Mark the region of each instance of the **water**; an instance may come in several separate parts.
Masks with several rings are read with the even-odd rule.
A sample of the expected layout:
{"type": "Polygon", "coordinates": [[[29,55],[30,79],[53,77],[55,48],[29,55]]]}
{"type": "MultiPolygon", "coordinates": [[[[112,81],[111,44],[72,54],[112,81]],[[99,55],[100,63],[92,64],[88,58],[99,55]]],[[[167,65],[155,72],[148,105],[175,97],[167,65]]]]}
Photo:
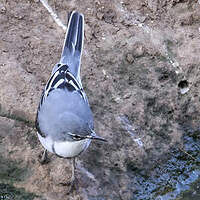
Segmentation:
{"type": "Polygon", "coordinates": [[[137,176],[137,182],[132,183],[137,185],[137,190],[133,194],[133,200],[149,200],[153,199],[158,200],[196,200],[200,200],[200,165],[199,167],[200,159],[200,145],[199,130],[195,131],[188,131],[183,137],[183,148],[174,147],[170,153],[170,157],[166,163],[162,165],[158,166],[153,170],[149,176],[147,174],[143,175],[136,173],[135,176],[137,176]]]}

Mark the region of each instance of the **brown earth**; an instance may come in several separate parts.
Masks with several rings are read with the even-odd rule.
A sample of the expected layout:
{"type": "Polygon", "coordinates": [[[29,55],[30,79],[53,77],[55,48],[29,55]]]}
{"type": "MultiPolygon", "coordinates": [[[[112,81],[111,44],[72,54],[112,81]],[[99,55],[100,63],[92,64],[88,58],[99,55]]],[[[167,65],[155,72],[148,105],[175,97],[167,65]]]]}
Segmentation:
{"type": "MultiPolygon", "coordinates": [[[[55,22],[39,1],[27,0],[1,0],[0,5],[0,87],[0,148],[1,156],[6,162],[0,166],[5,168],[5,163],[14,162],[17,168],[23,169],[16,180],[14,176],[6,179],[0,172],[0,183],[11,184],[16,188],[24,188],[26,192],[35,194],[34,200],[87,199],[121,199],[125,200],[140,199],[133,196],[138,192],[136,173],[150,176],[156,167],[168,161],[171,148],[183,147],[183,136],[186,130],[198,130],[200,123],[200,96],[199,92],[200,82],[200,3],[196,0],[126,0],[122,1],[92,0],[83,1],[77,0],[50,0],[49,3],[62,21],[66,22],[67,13],[75,9],[85,14],[85,35],[84,50],[82,60],[82,81],[94,114],[96,132],[110,142],[105,144],[97,143],[92,143],[89,149],[78,158],[77,169],[78,184],[76,190],[67,195],[67,187],[58,184],[70,178],[70,161],[61,159],[50,154],[50,163],[41,166],[38,161],[38,156],[42,150],[36,136],[36,131],[33,127],[38,104],[42,90],[51,72],[52,68],[59,60],[65,33],[55,22]],[[188,87],[189,91],[181,95],[181,88],[188,87]]],[[[156,199],[155,195],[145,199],[156,199]]]]}

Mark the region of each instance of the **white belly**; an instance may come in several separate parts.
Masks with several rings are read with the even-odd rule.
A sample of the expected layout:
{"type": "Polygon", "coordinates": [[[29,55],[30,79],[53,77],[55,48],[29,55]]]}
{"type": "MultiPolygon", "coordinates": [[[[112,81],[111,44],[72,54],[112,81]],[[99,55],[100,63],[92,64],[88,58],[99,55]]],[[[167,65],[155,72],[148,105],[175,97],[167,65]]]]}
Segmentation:
{"type": "Polygon", "coordinates": [[[39,139],[41,143],[44,147],[46,149],[52,153],[55,153],[60,156],[68,158],[77,156],[78,155],[83,151],[86,150],[89,145],[91,141],[90,139],[86,139],[78,141],[72,141],[74,142],[68,141],[63,141],[65,142],[57,141],[58,142],[53,141],[51,137],[48,137],[44,138],[39,134],[37,133],[39,139]]]}

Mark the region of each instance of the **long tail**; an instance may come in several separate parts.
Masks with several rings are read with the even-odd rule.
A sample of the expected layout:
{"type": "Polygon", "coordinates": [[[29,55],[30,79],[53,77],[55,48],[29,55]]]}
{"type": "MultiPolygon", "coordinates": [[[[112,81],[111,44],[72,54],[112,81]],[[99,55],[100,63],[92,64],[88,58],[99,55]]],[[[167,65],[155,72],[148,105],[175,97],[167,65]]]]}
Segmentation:
{"type": "Polygon", "coordinates": [[[68,28],[66,34],[64,43],[63,48],[62,54],[61,56],[60,63],[65,64],[66,64],[69,66],[69,70],[80,83],[81,85],[80,74],[80,69],[82,50],[83,46],[84,34],[84,16],[81,14],[77,12],[73,11],[69,17],[68,24],[68,28]]]}

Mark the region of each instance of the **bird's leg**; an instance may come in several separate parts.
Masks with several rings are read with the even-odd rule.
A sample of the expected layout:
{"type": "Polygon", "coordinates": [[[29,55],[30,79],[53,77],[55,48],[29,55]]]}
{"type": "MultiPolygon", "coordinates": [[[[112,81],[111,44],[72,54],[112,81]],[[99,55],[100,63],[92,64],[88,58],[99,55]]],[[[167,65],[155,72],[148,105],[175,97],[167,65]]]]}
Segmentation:
{"type": "Polygon", "coordinates": [[[72,173],[70,181],[68,181],[66,185],[70,187],[69,188],[68,193],[69,193],[74,189],[75,181],[75,157],[73,158],[71,158],[72,169],[72,173]]]}
{"type": "Polygon", "coordinates": [[[75,163],[76,165],[75,161],[75,157],[73,158],[72,159],[72,171],[71,182],[73,182],[74,184],[75,178],[75,166],[76,168],[75,163]]]}
{"type": "Polygon", "coordinates": [[[44,151],[41,157],[39,155],[39,161],[41,164],[45,164],[48,163],[47,155],[47,151],[45,148],[44,151]]]}
{"type": "Polygon", "coordinates": [[[70,181],[67,182],[67,185],[73,185],[75,180],[75,158],[71,158],[72,169],[72,173],[70,181]]]}

